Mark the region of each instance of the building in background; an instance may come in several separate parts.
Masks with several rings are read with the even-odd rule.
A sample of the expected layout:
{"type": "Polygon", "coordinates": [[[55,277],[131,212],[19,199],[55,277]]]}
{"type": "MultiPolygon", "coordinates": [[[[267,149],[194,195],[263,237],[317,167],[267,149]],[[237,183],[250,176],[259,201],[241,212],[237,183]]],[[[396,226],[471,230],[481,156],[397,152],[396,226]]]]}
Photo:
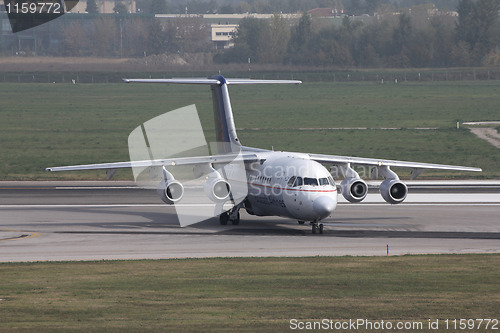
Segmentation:
{"type": "Polygon", "coordinates": [[[234,36],[238,28],[238,24],[228,24],[226,25],[212,24],[210,28],[211,28],[211,40],[213,44],[215,49],[223,49],[230,48],[234,46],[233,36],[234,36]]]}
{"type": "MultiPolygon", "coordinates": [[[[213,48],[217,50],[230,48],[234,46],[233,38],[237,31],[241,20],[248,17],[259,19],[271,19],[275,14],[262,14],[248,13],[246,14],[157,14],[154,16],[165,23],[169,20],[172,20],[180,18],[199,18],[210,27],[210,36],[208,36],[213,44],[213,48]]],[[[296,14],[280,14],[286,19],[299,20],[302,15],[300,12],[296,14]]]]}

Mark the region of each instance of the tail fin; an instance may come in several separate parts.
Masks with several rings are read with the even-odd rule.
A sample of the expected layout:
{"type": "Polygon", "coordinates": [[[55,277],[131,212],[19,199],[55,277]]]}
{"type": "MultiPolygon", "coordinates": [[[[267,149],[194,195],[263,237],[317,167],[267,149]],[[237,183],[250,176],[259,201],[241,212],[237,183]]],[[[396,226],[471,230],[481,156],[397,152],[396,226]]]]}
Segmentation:
{"type": "Polygon", "coordinates": [[[232,110],[226,79],[221,76],[214,76],[210,79],[217,79],[221,84],[213,85],[211,87],[212,92],[213,108],[214,120],[216,135],[217,153],[226,153],[233,152],[240,149],[241,145],[237,135],[232,110]]]}
{"type": "Polygon", "coordinates": [[[227,85],[260,84],[298,84],[302,81],[290,80],[264,80],[242,79],[225,79],[222,75],[217,75],[209,78],[189,78],[167,79],[124,79],[124,82],[130,83],[134,82],[143,83],[160,83],[183,84],[206,84],[211,85],[213,104],[214,120],[215,124],[217,147],[218,153],[226,153],[238,151],[241,146],[241,144],[237,136],[228,89],[227,85]]]}

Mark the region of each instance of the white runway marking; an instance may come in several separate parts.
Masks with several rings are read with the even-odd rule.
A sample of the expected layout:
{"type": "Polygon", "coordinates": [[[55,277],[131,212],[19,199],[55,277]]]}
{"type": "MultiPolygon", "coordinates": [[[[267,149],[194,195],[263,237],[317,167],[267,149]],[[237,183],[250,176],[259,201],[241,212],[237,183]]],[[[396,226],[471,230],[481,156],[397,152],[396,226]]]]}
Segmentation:
{"type": "Polygon", "coordinates": [[[55,187],[56,190],[101,190],[120,189],[118,190],[127,189],[142,189],[136,186],[105,186],[107,187],[99,186],[64,186],[62,187],[55,187]]]}
{"type": "MultiPolygon", "coordinates": [[[[25,204],[16,204],[12,205],[0,205],[0,209],[25,208],[132,208],[136,207],[140,208],[155,207],[175,207],[164,204],[69,204],[39,204],[35,205],[25,204]]],[[[445,202],[441,203],[404,203],[397,206],[411,205],[412,206],[453,206],[457,205],[462,206],[500,206],[500,202],[493,202],[489,203],[479,202],[476,203],[472,202],[465,202],[467,203],[460,202],[456,203],[450,202],[445,202]]],[[[348,203],[339,203],[340,206],[354,206],[358,207],[367,206],[373,206],[390,205],[384,202],[382,203],[360,203],[356,204],[348,203]]],[[[178,204],[175,206],[186,207],[215,207],[215,205],[209,204],[178,204]]]]}
{"type": "MultiPolygon", "coordinates": [[[[116,208],[145,207],[175,207],[164,204],[68,204],[38,204],[34,205],[26,204],[17,204],[13,205],[0,205],[0,209],[5,208],[5,209],[12,208],[116,208]]],[[[215,207],[215,205],[209,204],[178,204],[175,206],[186,207],[215,207]]]]}
{"type": "MultiPolygon", "coordinates": [[[[489,203],[500,203],[500,193],[411,193],[410,191],[405,201],[401,204],[422,204],[424,203],[429,204],[466,204],[489,203]]],[[[366,198],[361,204],[385,203],[385,202],[379,193],[369,193],[366,198]]],[[[340,194],[338,198],[339,203],[348,203],[340,194]]]]}

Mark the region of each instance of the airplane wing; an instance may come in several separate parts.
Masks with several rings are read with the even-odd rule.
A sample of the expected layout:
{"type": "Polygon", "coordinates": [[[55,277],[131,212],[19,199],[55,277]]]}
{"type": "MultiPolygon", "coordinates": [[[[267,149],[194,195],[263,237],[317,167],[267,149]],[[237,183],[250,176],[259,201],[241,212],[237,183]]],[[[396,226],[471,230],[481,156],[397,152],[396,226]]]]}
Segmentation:
{"type": "Polygon", "coordinates": [[[479,172],[483,170],[480,168],[460,166],[437,164],[391,160],[381,159],[365,158],[345,156],[333,155],[309,154],[311,159],[321,163],[336,165],[343,165],[347,164],[356,165],[361,165],[379,167],[387,166],[390,167],[394,167],[411,168],[415,170],[412,173],[412,178],[417,176],[425,169],[446,170],[479,172]]]}
{"type": "Polygon", "coordinates": [[[203,156],[173,158],[150,160],[107,163],[97,164],[77,165],[69,166],[51,167],[44,169],[47,171],[67,171],[90,170],[110,169],[131,168],[137,167],[141,168],[150,167],[175,166],[180,165],[196,165],[208,163],[229,163],[235,161],[242,161],[245,163],[249,163],[258,161],[258,156],[255,154],[227,154],[223,155],[203,156]]]}

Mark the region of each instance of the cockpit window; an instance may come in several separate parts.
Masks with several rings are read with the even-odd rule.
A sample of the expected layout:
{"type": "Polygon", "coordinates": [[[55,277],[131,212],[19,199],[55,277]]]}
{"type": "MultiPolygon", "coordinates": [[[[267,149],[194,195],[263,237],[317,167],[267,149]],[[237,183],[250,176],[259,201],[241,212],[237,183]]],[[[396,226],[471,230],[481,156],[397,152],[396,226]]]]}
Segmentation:
{"type": "Polygon", "coordinates": [[[304,185],[303,184],[303,180],[302,177],[297,177],[295,182],[293,186],[295,187],[300,186],[304,185]]]}
{"type": "Polygon", "coordinates": [[[328,178],[320,178],[319,181],[319,185],[321,186],[325,186],[330,185],[328,178]]]}
{"type": "Polygon", "coordinates": [[[335,187],[335,183],[332,177],[330,176],[329,175],[328,179],[330,183],[330,185],[335,187]]]}
{"type": "Polygon", "coordinates": [[[293,184],[296,178],[295,176],[292,176],[288,182],[288,184],[286,184],[290,187],[294,185],[293,184]]]}
{"type": "Polygon", "coordinates": [[[304,178],[304,185],[317,186],[318,186],[318,180],[315,178],[304,178]]]}

